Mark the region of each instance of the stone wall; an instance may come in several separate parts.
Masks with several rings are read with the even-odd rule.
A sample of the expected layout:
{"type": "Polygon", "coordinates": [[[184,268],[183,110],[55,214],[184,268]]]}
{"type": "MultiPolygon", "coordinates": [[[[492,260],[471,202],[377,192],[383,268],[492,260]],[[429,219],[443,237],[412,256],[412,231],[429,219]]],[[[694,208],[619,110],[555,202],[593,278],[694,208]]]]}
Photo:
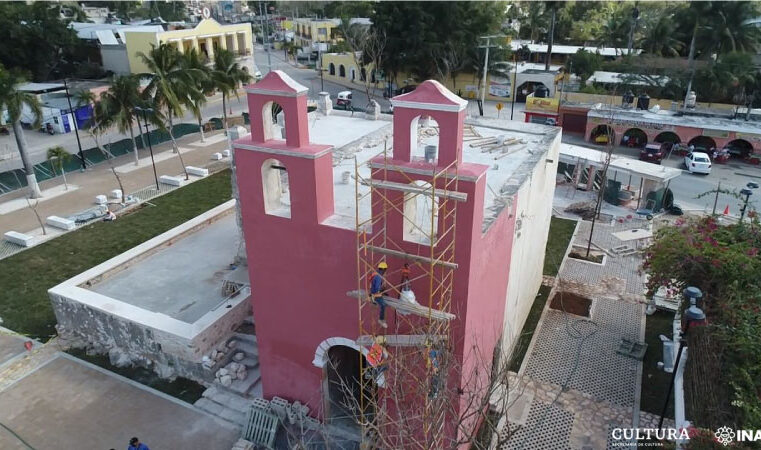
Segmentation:
{"type": "Polygon", "coordinates": [[[51,301],[58,323],[57,327],[59,335],[74,347],[84,347],[98,354],[109,354],[112,364],[122,366],[134,364],[150,368],[160,376],[166,378],[181,376],[195,380],[211,382],[214,376],[213,370],[204,370],[201,364],[201,359],[219,345],[223,345],[232,335],[234,331],[250,313],[250,301],[247,288],[241,299],[208,325],[202,328],[190,339],[123,318],[59,294],[50,293],[51,301]]]}

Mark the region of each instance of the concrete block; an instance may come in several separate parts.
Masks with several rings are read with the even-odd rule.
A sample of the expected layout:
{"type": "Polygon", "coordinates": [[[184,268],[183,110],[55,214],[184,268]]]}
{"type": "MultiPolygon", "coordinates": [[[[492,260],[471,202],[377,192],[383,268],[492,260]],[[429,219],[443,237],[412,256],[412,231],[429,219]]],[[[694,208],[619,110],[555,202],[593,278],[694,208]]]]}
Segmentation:
{"type": "Polygon", "coordinates": [[[13,231],[9,231],[4,234],[5,240],[12,243],[25,247],[30,247],[32,244],[34,239],[33,237],[19,232],[13,231]]]}
{"type": "Polygon", "coordinates": [[[95,200],[95,204],[100,205],[106,205],[107,203],[107,197],[104,195],[96,195],[95,200]]]}
{"type": "Polygon", "coordinates": [[[289,403],[287,400],[277,397],[273,397],[270,403],[271,410],[283,421],[286,417],[286,412],[289,408],[289,403]]]}
{"type": "Polygon", "coordinates": [[[165,175],[163,175],[159,177],[159,183],[175,186],[181,186],[182,181],[181,178],[173,176],[165,175]]]}
{"type": "Polygon", "coordinates": [[[223,157],[221,153],[217,152],[211,155],[211,159],[214,160],[219,160],[223,159],[223,157]]]}
{"type": "Polygon", "coordinates": [[[225,375],[221,377],[220,377],[219,381],[223,386],[227,387],[231,386],[232,382],[232,377],[229,375],[225,375]]]}
{"type": "Polygon", "coordinates": [[[110,197],[113,199],[117,200],[121,200],[122,198],[122,191],[119,189],[115,189],[110,192],[110,197]]]}
{"type": "Polygon", "coordinates": [[[209,173],[208,169],[196,167],[194,166],[186,166],[186,170],[188,174],[201,177],[205,177],[209,175],[209,173]]]}
{"type": "Polygon", "coordinates": [[[268,412],[271,410],[270,403],[269,401],[263,398],[262,398],[257,397],[252,400],[252,406],[262,411],[268,412]]]}
{"type": "Polygon", "coordinates": [[[46,218],[46,222],[49,226],[65,230],[73,230],[76,226],[75,221],[57,216],[49,216],[46,218]]]}
{"type": "Polygon", "coordinates": [[[226,149],[222,151],[222,155],[225,157],[230,157],[231,155],[231,151],[228,149],[226,149]]]}

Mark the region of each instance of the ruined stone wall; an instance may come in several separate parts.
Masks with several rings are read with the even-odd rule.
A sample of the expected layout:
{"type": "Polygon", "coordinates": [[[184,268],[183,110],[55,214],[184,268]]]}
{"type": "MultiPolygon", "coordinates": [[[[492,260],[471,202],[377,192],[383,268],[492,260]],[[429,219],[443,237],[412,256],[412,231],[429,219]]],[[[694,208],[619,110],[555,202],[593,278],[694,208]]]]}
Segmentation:
{"type": "Polygon", "coordinates": [[[201,366],[201,359],[232,336],[233,331],[242,323],[249,313],[249,300],[246,289],[244,297],[208,326],[203,327],[190,339],[123,318],[64,296],[50,292],[51,301],[58,323],[57,327],[59,335],[74,347],[84,347],[96,353],[109,355],[112,364],[119,366],[134,365],[144,366],[153,370],[161,377],[168,378],[180,376],[199,381],[213,382],[214,371],[205,369],[201,366]]]}

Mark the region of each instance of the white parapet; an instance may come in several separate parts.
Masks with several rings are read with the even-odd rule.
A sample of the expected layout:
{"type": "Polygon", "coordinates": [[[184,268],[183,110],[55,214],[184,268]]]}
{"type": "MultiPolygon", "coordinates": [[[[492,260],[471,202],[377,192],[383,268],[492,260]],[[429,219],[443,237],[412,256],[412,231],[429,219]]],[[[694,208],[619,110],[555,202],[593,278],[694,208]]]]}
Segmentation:
{"type": "Polygon", "coordinates": [[[175,186],[181,186],[183,180],[179,177],[166,175],[163,175],[159,177],[159,183],[175,186]]]}
{"type": "Polygon", "coordinates": [[[57,216],[49,216],[46,218],[46,222],[49,226],[65,230],[73,230],[76,226],[75,221],[57,216]]]}
{"type": "Polygon", "coordinates": [[[194,166],[186,166],[186,170],[188,174],[200,177],[205,177],[209,175],[209,173],[208,169],[196,167],[194,166]]]}
{"type": "Polygon", "coordinates": [[[13,231],[9,231],[4,234],[5,240],[12,243],[25,247],[31,247],[34,239],[33,237],[19,232],[13,231]]]}
{"type": "Polygon", "coordinates": [[[230,157],[231,155],[231,151],[228,149],[226,149],[222,151],[222,155],[225,157],[230,157]]]}
{"type": "Polygon", "coordinates": [[[222,153],[216,152],[211,155],[211,159],[214,160],[220,160],[223,158],[222,153]]]}
{"type": "Polygon", "coordinates": [[[108,201],[106,196],[104,195],[96,195],[95,200],[95,204],[99,205],[103,205],[107,204],[108,201]]]}
{"type": "Polygon", "coordinates": [[[118,189],[115,189],[110,192],[110,197],[113,199],[117,200],[121,200],[122,198],[122,190],[118,189]]]}

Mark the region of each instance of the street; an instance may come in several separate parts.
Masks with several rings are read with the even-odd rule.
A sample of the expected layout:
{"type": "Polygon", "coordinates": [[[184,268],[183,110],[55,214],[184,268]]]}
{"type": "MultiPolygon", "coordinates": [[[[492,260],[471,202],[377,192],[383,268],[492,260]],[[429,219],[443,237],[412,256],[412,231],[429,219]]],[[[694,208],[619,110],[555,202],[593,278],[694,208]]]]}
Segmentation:
{"type": "MultiPolygon", "coordinates": [[[[697,199],[699,195],[717,188],[720,181],[722,189],[738,191],[751,181],[761,182],[761,170],[757,167],[738,161],[732,160],[726,164],[714,164],[710,175],[691,174],[685,171],[669,185],[675,196],[675,202],[687,210],[711,211],[715,200],[713,194],[697,199]]],[[[334,102],[339,92],[349,90],[353,91],[353,104],[359,108],[364,108],[370,101],[361,83],[352,88],[326,80],[320,81],[319,72],[313,69],[295,67],[292,61],[286,61],[282,52],[278,50],[271,50],[269,57],[262,46],[257,46],[254,53],[256,66],[265,76],[268,71],[270,61],[272,70],[282,70],[299,83],[309,88],[309,98],[316,100],[319,92],[323,90],[329,93],[334,102]]],[[[50,135],[29,129],[25,134],[30,150],[32,162],[36,164],[45,160],[47,149],[59,145],[74,155],[78,150],[75,133],[50,135]]],[[[4,171],[21,167],[14,136],[0,136],[0,170],[4,171]]],[[[214,95],[202,109],[204,123],[213,117],[222,117],[222,100],[220,95],[214,95]]],[[[726,194],[719,194],[716,208],[721,213],[727,205],[731,215],[739,215],[742,201],[726,194]]],[[[484,115],[509,121],[511,104],[507,103],[502,111],[497,111],[496,102],[487,101],[484,107],[484,115]]],[[[238,115],[248,110],[244,94],[233,98],[228,102],[228,114],[238,115]]],[[[563,142],[601,149],[578,136],[563,135],[563,142]]],[[[112,129],[103,136],[101,142],[105,143],[118,141],[129,136],[112,129]]],[[[382,111],[388,111],[391,103],[383,98],[381,89],[373,89],[373,97],[381,106],[382,111]]],[[[87,131],[80,131],[82,149],[94,147],[94,141],[87,131]]],[[[637,159],[639,150],[618,146],[615,153],[637,159]]],[[[663,162],[667,166],[684,169],[681,158],[673,154],[670,159],[663,162]]],[[[515,104],[514,121],[523,122],[524,103],[515,104]]],[[[475,101],[470,101],[466,111],[467,116],[477,116],[479,112],[475,101]]],[[[197,119],[186,111],[180,123],[197,123],[197,119]]],[[[761,195],[761,190],[752,196],[749,202],[756,206],[761,204],[758,200],[761,195]]]]}

